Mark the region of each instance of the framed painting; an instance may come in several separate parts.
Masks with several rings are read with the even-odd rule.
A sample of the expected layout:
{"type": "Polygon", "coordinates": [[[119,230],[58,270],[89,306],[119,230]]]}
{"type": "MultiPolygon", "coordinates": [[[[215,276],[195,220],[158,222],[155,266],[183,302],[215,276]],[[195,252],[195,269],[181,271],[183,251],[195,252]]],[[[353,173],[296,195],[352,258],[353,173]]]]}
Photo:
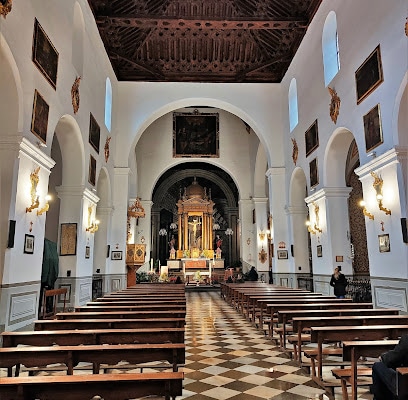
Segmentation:
{"type": "Polygon", "coordinates": [[[317,245],[317,257],[322,257],[322,245],[317,245]]]}
{"type": "Polygon", "coordinates": [[[364,128],[365,139],[366,147],[366,152],[370,151],[378,146],[383,143],[383,139],[381,119],[380,114],[380,107],[378,103],[376,106],[371,109],[368,113],[363,116],[364,128]]]}
{"type": "Polygon", "coordinates": [[[380,44],[375,49],[357,70],[355,73],[357,104],[358,104],[363,100],[374,90],[383,82],[383,75],[380,50],[380,44]]]}
{"type": "Polygon", "coordinates": [[[389,234],[381,234],[383,235],[378,235],[379,248],[379,252],[382,253],[386,252],[390,252],[390,243],[389,234]]]}
{"type": "Polygon", "coordinates": [[[25,234],[24,247],[24,253],[27,254],[33,254],[34,252],[34,236],[29,234],[25,234]]]}
{"type": "Polygon", "coordinates": [[[277,258],[280,259],[288,259],[288,250],[277,250],[277,258]]]}
{"type": "Polygon", "coordinates": [[[96,160],[91,154],[90,156],[89,167],[89,171],[88,180],[94,187],[96,183],[96,160]]]}
{"type": "Polygon", "coordinates": [[[343,256],[336,256],[335,260],[336,258],[336,262],[343,262],[343,256]]]}
{"type": "Polygon", "coordinates": [[[85,258],[88,259],[90,258],[90,246],[86,246],[85,251],[85,258]]]}
{"type": "Polygon", "coordinates": [[[89,142],[91,145],[96,151],[99,155],[100,139],[100,127],[93,115],[90,113],[89,135],[89,142]]]}
{"type": "Polygon", "coordinates": [[[312,153],[319,146],[318,127],[317,120],[315,120],[305,133],[305,143],[306,157],[312,153]]]}
{"type": "Polygon", "coordinates": [[[200,113],[197,111],[193,113],[173,113],[173,157],[196,157],[219,158],[219,113],[200,113]]]}
{"type": "Polygon", "coordinates": [[[311,188],[319,184],[318,167],[317,158],[315,158],[309,163],[310,181],[310,186],[311,188]]]}
{"type": "Polygon", "coordinates": [[[77,223],[61,223],[60,242],[60,256],[76,255],[77,239],[77,223]]]}
{"type": "Polygon", "coordinates": [[[111,254],[111,259],[114,260],[122,260],[122,251],[112,251],[111,254]]]}
{"type": "Polygon", "coordinates": [[[56,89],[57,79],[58,65],[58,61],[59,55],[52,43],[40,24],[37,19],[35,19],[34,26],[33,42],[32,51],[32,60],[37,67],[43,75],[48,81],[54,89],[56,89]]]}
{"type": "Polygon", "coordinates": [[[31,132],[35,134],[43,143],[46,143],[47,135],[48,122],[49,110],[49,106],[44,99],[36,89],[34,95],[32,116],[31,125],[31,132]]]}

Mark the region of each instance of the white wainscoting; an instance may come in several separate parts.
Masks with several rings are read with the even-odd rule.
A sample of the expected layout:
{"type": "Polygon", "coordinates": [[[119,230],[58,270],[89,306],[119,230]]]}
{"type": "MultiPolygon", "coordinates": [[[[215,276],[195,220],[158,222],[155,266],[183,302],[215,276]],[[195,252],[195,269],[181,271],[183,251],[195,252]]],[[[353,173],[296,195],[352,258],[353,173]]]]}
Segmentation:
{"type": "Polygon", "coordinates": [[[375,295],[376,307],[387,308],[397,308],[404,312],[408,312],[407,305],[407,290],[404,288],[393,288],[380,286],[376,286],[374,289],[375,295]]]}
{"type": "Polygon", "coordinates": [[[12,294],[10,301],[10,313],[9,324],[10,324],[16,321],[35,317],[37,313],[36,307],[38,303],[37,298],[38,292],[28,292],[30,293],[12,294]]]}

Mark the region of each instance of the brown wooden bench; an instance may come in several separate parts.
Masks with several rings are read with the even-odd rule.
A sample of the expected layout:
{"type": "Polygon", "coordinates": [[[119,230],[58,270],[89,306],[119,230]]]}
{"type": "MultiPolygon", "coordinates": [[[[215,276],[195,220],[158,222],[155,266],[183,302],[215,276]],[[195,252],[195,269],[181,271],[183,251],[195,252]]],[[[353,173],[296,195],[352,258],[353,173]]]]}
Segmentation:
{"type": "Polygon", "coordinates": [[[408,398],[408,367],[400,367],[402,368],[397,368],[397,391],[398,399],[401,400],[407,400],[408,398]]]}
{"type": "MultiPolygon", "coordinates": [[[[293,331],[297,335],[289,336],[288,338],[288,342],[293,344],[294,348],[294,357],[301,365],[302,342],[304,342],[303,335],[304,330],[312,327],[336,325],[348,326],[381,325],[408,324],[408,315],[351,315],[347,316],[335,316],[327,317],[323,316],[315,317],[294,317],[292,321],[293,331]]],[[[309,336],[309,342],[310,340],[310,334],[309,336]]]]}
{"type": "Polygon", "coordinates": [[[63,307],[63,311],[65,311],[66,305],[67,288],[61,288],[57,289],[53,289],[45,290],[43,291],[42,306],[42,310],[40,314],[43,319],[49,318],[53,318],[55,315],[57,311],[56,306],[57,308],[57,297],[60,296],[62,297],[63,307]],[[53,309],[51,312],[47,312],[47,302],[49,298],[53,298],[53,309]]]}
{"type": "Polygon", "coordinates": [[[131,319],[125,319],[121,318],[115,319],[92,319],[86,318],[84,319],[68,319],[40,320],[34,321],[34,330],[40,331],[43,330],[89,329],[127,329],[150,328],[167,328],[176,327],[181,328],[185,326],[185,318],[153,318],[131,319]]]}
{"type": "MultiPolygon", "coordinates": [[[[104,369],[109,368],[109,369],[116,368],[118,363],[124,361],[134,364],[139,364],[157,361],[167,361],[170,365],[166,366],[176,372],[179,366],[185,363],[185,347],[184,343],[168,343],[164,344],[131,344],[109,345],[104,344],[100,345],[58,346],[25,346],[0,348],[0,368],[7,368],[8,372],[8,376],[12,376],[12,368],[15,367],[15,376],[19,376],[20,364],[28,368],[47,366],[53,364],[65,364],[68,375],[72,375],[75,366],[81,363],[91,363],[93,373],[99,373],[101,363],[105,365],[104,369]]],[[[125,365],[126,368],[134,368],[134,366],[130,367],[125,365]]]]}
{"type": "Polygon", "coordinates": [[[348,362],[351,364],[349,368],[337,369],[332,369],[332,374],[337,378],[341,380],[342,392],[343,400],[348,400],[347,384],[351,384],[351,399],[356,400],[357,398],[357,386],[370,384],[372,381],[363,378],[371,378],[372,368],[358,368],[358,362],[361,357],[377,358],[383,353],[394,348],[397,344],[399,340],[378,340],[376,341],[342,341],[343,361],[348,362]],[[359,381],[359,377],[364,379],[359,381]]]}
{"type": "Polygon", "coordinates": [[[148,303],[142,304],[128,305],[106,304],[99,304],[101,305],[87,306],[81,306],[75,307],[75,312],[89,312],[122,311],[160,311],[175,310],[186,311],[186,304],[154,304],[148,303]]]}
{"type": "Polygon", "coordinates": [[[311,327],[311,342],[316,343],[318,351],[316,359],[317,365],[317,377],[315,381],[324,387],[324,383],[322,375],[323,344],[329,342],[338,342],[358,340],[372,340],[397,339],[404,334],[408,334],[408,325],[370,325],[366,326],[333,326],[311,327]]]}
{"type": "Polygon", "coordinates": [[[29,400],[41,398],[42,399],[59,399],[68,398],[71,400],[80,400],[92,398],[97,395],[104,399],[126,400],[151,395],[164,396],[166,400],[173,399],[182,395],[182,390],[183,372],[158,372],[154,373],[83,375],[48,376],[34,377],[14,377],[2,378],[0,381],[0,399],[10,399],[29,400]]]}
{"type": "Polygon", "coordinates": [[[65,330],[43,331],[33,331],[5,332],[1,333],[2,343],[2,347],[15,347],[19,345],[44,346],[61,345],[80,345],[109,344],[156,343],[184,343],[184,328],[149,328],[147,329],[104,329],[82,330],[65,330]]]}
{"type": "Polygon", "coordinates": [[[57,319],[75,319],[92,318],[96,319],[117,318],[133,318],[137,319],[146,318],[164,318],[168,317],[177,318],[185,318],[186,312],[185,310],[159,310],[155,311],[144,310],[140,311],[110,311],[96,312],[98,311],[90,312],[75,312],[57,313],[56,316],[57,319]]]}

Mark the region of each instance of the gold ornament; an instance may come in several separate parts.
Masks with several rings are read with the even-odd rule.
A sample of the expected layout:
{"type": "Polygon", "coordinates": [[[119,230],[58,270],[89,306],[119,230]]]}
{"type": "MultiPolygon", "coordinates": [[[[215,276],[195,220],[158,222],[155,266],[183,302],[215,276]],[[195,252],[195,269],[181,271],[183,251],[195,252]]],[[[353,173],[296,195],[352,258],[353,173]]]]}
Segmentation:
{"type": "Polygon", "coordinates": [[[74,114],[76,114],[77,113],[79,109],[80,99],[79,88],[81,77],[77,77],[74,82],[71,89],[71,97],[73,108],[74,114]]]}
{"type": "Polygon", "coordinates": [[[340,105],[341,101],[336,92],[335,89],[328,87],[329,92],[331,96],[330,109],[330,116],[333,122],[336,124],[338,115],[339,115],[340,105]]]}
{"type": "Polygon", "coordinates": [[[105,160],[107,163],[109,158],[110,153],[109,142],[110,144],[111,137],[107,137],[104,148],[105,160]]]}
{"type": "Polygon", "coordinates": [[[292,153],[292,159],[294,163],[295,167],[297,162],[298,156],[298,147],[297,142],[295,138],[291,138],[293,146],[292,153]]]}
{"type": "Polygon", "coordinates": [[[7,14],[11,11],[12,7],[12,0],[2,0],[4,1],[0,1],[0,15],[4,16],[2,17],[5,18],[6,18],[7,14]]]}

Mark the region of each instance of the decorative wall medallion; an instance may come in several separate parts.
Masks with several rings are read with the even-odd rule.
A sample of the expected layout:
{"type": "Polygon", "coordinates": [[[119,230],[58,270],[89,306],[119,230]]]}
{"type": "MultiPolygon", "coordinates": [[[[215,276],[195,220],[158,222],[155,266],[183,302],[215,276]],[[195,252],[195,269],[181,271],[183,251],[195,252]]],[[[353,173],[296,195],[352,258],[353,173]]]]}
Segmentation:
{"type": "Polygon", "coordinates": [[[105,157],[105,161],[108,162],[109,157],[110,153],[110,150],[109,146],[111,138],[112,137],[107,137],[104,148],[105,157]]]}
{"type": "Polygon", "coordinates": [[[259,260],[261,263],[265,263],[267,258],[267,254],[265,250],[262,248],[259,254],[259,260]]]}
{"type": "Polygon", "coordinates": [[[338,115],[339,115],[340,105],[341,101],[336,92],[335,89],[328,87],[329,92],[331,96],[330,109],[330,116],[333,122],[336,124],[338,115]]]}
{"type": "Polygon", "coordinates": [[[80,99],[79,88],[81,77],[79,76],[80,77],[76,77],[71,89],[71,97],[74,114],[75,114],[78,112],[80,103],[80,99]]]}
{"type": "Polygon", "coordinates": [[[11,10],[12,8],[12,0],[1,0],[0,3],[0,15],[2,15],[5,19],[7,15],[11,10]]]}
{"type": "Polygon", "coordinates": [[[298,156],[298,147],[297,142],[295,138],[291,138],[293,146],[292,153],[292,159],[294,163],[295,167],[297,162],[298,156]]]}

